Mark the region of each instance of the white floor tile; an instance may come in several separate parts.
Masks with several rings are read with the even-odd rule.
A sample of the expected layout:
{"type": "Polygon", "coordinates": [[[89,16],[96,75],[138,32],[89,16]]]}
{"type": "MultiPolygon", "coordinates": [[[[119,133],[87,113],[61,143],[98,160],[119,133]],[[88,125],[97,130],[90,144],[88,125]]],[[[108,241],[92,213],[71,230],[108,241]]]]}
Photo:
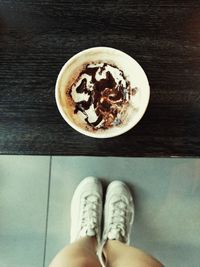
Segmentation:
{"type": "Polygon", "coordinates": [[[45,236],[47,201],[48,184],[49,174],[49,166],[50,158],[48,157],[14,156],[0,156],[0,267],[42,267],[43,265],[44,250],[45,236]]]}

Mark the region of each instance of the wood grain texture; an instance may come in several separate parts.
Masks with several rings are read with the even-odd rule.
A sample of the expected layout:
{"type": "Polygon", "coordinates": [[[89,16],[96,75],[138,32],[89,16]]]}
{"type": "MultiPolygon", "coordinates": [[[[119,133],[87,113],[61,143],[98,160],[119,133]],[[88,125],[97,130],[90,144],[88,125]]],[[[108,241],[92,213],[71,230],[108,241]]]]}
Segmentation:
{"type": "Polygon", "coordinates": [[[41,1],[24,1],[5,0],[0,2],[0,154],[86,155],[121,156],[200,156],[200,1],[139,1],[126,0],[108,1],[83,1],[79,0],[55,1],[51,0],[41,1]],[[55,82],[60,69],[65,62],[76,53],[82,50],[94,46],[108,46],[120,49],[134,57],[143,67],[149,79],[151,90],[151,97],[149,106],[145,115],[135,128],[123,135],[115,138],[99,140],[84,136],[76,132],[67,125],[61,117],[55,104],[54,91],[55,82]]]}

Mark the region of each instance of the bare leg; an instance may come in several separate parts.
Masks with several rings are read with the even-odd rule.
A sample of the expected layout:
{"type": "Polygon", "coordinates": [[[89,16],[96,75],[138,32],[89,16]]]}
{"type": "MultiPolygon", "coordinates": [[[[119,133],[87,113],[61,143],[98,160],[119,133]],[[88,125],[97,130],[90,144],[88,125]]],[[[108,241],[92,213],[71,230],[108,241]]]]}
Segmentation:
{"type": "Polygon", "coordinates": [[[96,246],[97,242],[95,237],[84,237],[66,247],[58,253],[49,266],[50,267],[100,267],[100,264],[96,255],[96,246]]]}
{"type": "Polygon", "coordinates": [[[115,240],[108,240],[105,245],[104,250],[104,254],[106,259],[107,267],[124,267],[122,266],[131,267],[164,267],[162,264],[155,259],[140,250],[133,247],[131,247],[119,241],[115,240]]]}

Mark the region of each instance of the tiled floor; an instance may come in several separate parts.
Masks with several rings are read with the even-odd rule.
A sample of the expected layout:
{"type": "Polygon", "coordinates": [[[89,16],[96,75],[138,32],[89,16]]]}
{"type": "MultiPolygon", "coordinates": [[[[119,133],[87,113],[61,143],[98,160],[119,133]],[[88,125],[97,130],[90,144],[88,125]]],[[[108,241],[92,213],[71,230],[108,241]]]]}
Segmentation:
{"type": "Polygon", "coordinates": [[[2,156],[0,158],[0,267],[37,267],[42,266],[44,255],[44,246],[46,227],[47,198],[48,192],[49,168],[49,158],[42,157],[2,156]]]}
{"type": "Polygon", "coordinates": [[[199,253],[200,243],[200,159],[153,159],[90,157],[44,157],[0,156],[0,267],[38,267],[47,266],[51,260],[60,249],[69,242],[70,210],[70,201],[75,187],[85,176],[93,175],[102,179],[104,186],[114,179],[119,179],[128,183],[133,191],[136,209],[136,214],[132,238],[132,244],[152,254],[158,258],[168,267],[200,267],[199,253]]]}

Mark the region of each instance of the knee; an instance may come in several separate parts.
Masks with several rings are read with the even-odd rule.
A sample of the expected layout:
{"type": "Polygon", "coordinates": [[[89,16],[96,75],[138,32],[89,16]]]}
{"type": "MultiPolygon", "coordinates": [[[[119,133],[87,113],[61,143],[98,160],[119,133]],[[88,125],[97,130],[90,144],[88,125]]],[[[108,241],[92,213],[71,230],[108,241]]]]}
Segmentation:
{"type": "Polygon", "coordinates": [[[90,258],[84,257],[80,257],[75,259],[74,260],[74,265],[72,266],[77,267],[97,267],[101,266],[96,262],[98,261],[90,258]]]}
{"type": "Polygon", "coordinates": [[[81,250],[79,251],[74,252],[74,250],[70,248],[65,248],[59,253],[57,255],[49,266],[50,267],[100,267],[100,265],[98,263],[97,258],[91,255],[84,255],[81,250]]]}
{"type": "Polygon", "coordinates": [[[158,261],[152,258],[153,259],[144,260],[140,259],[139,262],[137,259],[133,265],[135,267],[166,267],[163,265],[158,261]]]}

